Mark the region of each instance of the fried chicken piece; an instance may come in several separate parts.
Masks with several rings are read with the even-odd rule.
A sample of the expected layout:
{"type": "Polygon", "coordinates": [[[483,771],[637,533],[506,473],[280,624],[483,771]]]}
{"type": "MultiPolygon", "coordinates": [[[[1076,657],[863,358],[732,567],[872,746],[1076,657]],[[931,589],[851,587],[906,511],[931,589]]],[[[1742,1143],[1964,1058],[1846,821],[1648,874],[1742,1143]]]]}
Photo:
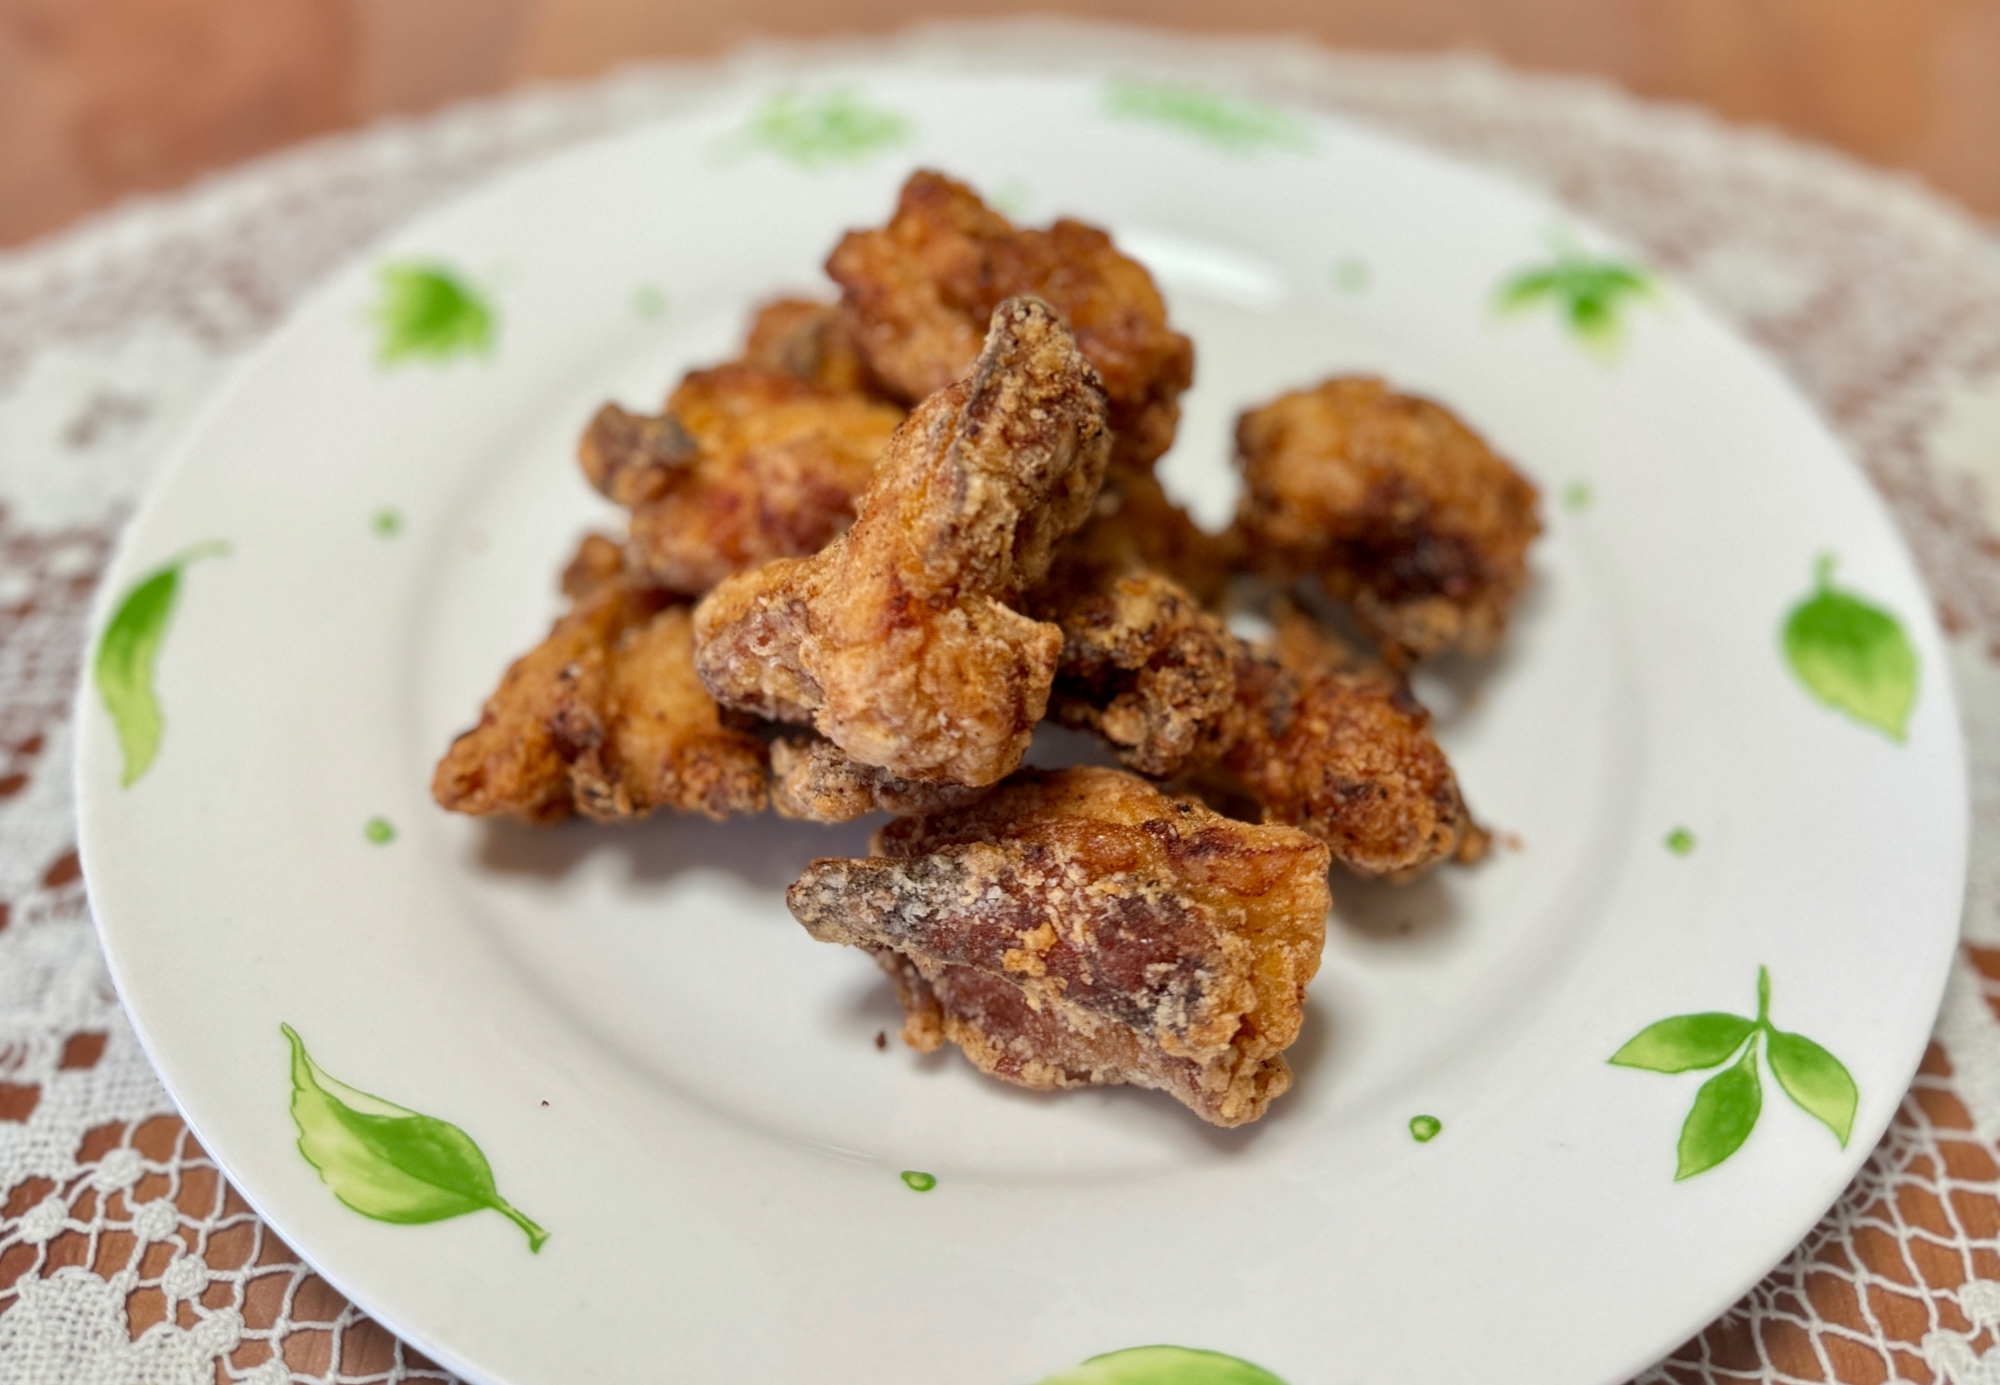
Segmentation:
{"type": "Polygon", "coordinates": [[[860,506],[855,526],[811,558],[780,560],[720,584],[696,611],[696,663],[702,680],[723,704],[782,721],[809,722],[850,757],[903,779],[981,785],[997,782],[1017,765],[1045,708],[1062,639],[1060,630],[1022,615],[1012,604],[1047,571],[1056,544],[1083,522],[1102,478],[1108,446],[1102,385],[1053,310],[1034,299],[1012,299],[996,309],[986,345],[968,375],[925,401],[896,433],[860,506]]]}
{"type": "Polygon", "coordinates": [[[1215,536],[1200,528],[1182,507],[1175,503],[1152,474],[1120,469],[1110,471],[1087,523],[1060,548],[1046,587],[1101,594],[1115,578],[1153,573],[1168,577],[1207,607],[1219,605],[1237,557],[1235,530],[1215,536]]]}
{"type": "Polygon", "coordinates": [[[807,299],[781,298],[762,305],[753,316],[741,360],[747,365],[792,376],[833,392],[877,395],[881,393],[858,349],[852,312],[839,302],[827,303],[807,299]]]}
{"type": "Polygon", "coordinates": [[[919,170],[905,182],[893,217],[885,227],[849,232],[826,263],[854,316],[858,346],[876,379],[907,404],[925,398],[960,375],[978,353],[985,324],[1001,300],[1020,295],[1038,296],[1060,313],[1103,380],[1114,438],[1114,467],[1146,470],[1171,445],[1179,413],[1178,398],[1193,380],[1193,344],[1168,326],[1164,303],[1145,267],[1119,252],[1104,232],[1074,220],[1058,220],[1046,230],[1018,230],[968,187],[933,171],[919,170]]]}
{"type": "Polygon", "coordinates": [[[788,736],[775,739],[770,746],[772,779],[770,789],[772,806],[783,817],[828,823],[847,822],[873,811],[907,814],[934,812],[967,804],[988,791],[980,787],[902,779],[879,768],[857,763],[827,740],[814,736],[788,736]]]}
{"type": "Polygon", "coordinates": [[[432,794],[441,807],[474,815],[507,815],[532,823],[549,823],[579,812],[602,821],[625,820],[664,808],[719,817],[764,809],[767,752],[755,737],[723,726],[719,709],[694,674],[690,608],[628,581],[618,545],[603,536],[591,535],[565,574],[564,589],[573,603],[544,642],[511,665],[475,727],[459,736],[435,770],[432,794]]]}
{"type": "Polygon", "coordinates": [[[898,407],[856,392],[823,386],[783,370],[739,362],[693,372],[674,390],[660,416],[637,415],[607,403],[592,420],[578,447],[583,471],[600,493],[633,510],[627,560],[648,583],[679,594],[700,595],[725,577],[769,560],[815,553],[853,520],[854,503],[903,414],[898,407]]]}
{"type": "Polygon", "coordinates": [[[1318,968],[1329,906],[1326,847],[1294,829],[1236,823],[1118,770],[1082,768],[1050,773],[1024,771],[971,808],[893,822],[877,833],[871,860],[817,859],[787,893],[790,910],[816,939],[871,949],[894,980],[907,1013],[904,1041],[926,1052],[948,1038],[981,1070],[1022,1086],[1045,1089],[1124,1083],[1163,1090],[1214,1125],[1235,1126],[1257,1119],[1292,1082],[1283,1051],[1299,1034],[1306,986],[1318,968]]]}
{"type": "Polygon", "coordinates": [[[1292,825],[1328,844],[1334,858],[1359,875],[1406,880],[1425,867],[1450,856],[1469,864],[1483,855],[1488,839],[1467,810],[1450,764],[1428,729],[1429,713],[1411,697],[1401,675],[1332,641],[1296,612],[1281,615],[1276,638],[1267,649],[1240,644],[1234,664],[1237,705],[1234,739],[1205,774],[1211,786],[1252,799],[1265,822],[1292,825]]]}
{"type": "Polygon", "coordinates": [[[1035,612],[1060,625],[1064,641],[1051,703],[1051,715],[1064,726],[1096,732],[1112,745],[1122,764],[1156,778],[1171,778],[1195,760],[1213,758],[1218,747],[1234,739],[1239,716],[1234,667],[1240,641],[1177,584],[1154,572],[1114,578],[1100,591],[1064,589],[1039,594],[1035,612]]]}
{"type": "Polygon", "coordinates": [[[1540,529],[1536,489],[1450,412],[1432,402],[1392,391],[1378,379],[1347,376],[1291,393],[1240,416],[1236,449],[1245,484],[1237,521],[1244,548],[1264,575],[1280,579],[1317,574],[1331,595],[1350,604],[1365,629],[1405,657],[1454,648],[1477,654],[1492,647],[1504,630],[1510,603],[1525,579],[1525,551],[1540,529]]]}

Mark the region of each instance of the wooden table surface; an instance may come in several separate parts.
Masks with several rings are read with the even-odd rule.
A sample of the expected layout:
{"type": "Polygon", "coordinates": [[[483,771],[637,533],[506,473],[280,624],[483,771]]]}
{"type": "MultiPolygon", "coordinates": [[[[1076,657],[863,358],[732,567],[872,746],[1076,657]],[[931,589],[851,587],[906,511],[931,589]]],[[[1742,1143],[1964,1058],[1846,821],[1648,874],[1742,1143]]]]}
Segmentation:
{"type": "MultiPolygon", "coordinates": [[[[917,19],[1000,15],[1031,8],[1001,0],[953,0],[923,10],[908,0],[824,0],[808,10],[776,0],[4,0],[0,0],[0,246],[32,239],[133,191],[173,189],[206,170],[390,112],[416,112],[527,80],[587,76],[636,58],[713,54],[754,35],[793,38],[886,31],[917,19]]],[[[1198,30],[1302,34],[1332,45],[1391,50],[1474,48],[1527,68],[1602,74],[1642,94],[1703,102],[1732,120],[1770,124],[1840,146],[1875,164],[1912,170],[1984,215],[2000,219],[2000,0],[1238,0],[1232,7],[1186,0],[1042,0],[1033,10],[1198,30]]]]}

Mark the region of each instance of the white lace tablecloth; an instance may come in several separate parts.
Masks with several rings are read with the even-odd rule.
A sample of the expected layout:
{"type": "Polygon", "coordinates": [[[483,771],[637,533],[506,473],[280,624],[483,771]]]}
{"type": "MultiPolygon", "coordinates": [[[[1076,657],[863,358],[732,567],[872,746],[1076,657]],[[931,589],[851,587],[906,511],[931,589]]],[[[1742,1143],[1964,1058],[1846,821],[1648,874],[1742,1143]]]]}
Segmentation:
{"type": "Polygon", "coordinates": [[[179,429],[228,368],[334,268],[378,234],[505,166],[681,109],[721,83],[859,55],[943,66],[1085,68],[1172,75],[1338,110],[1524,178],[1622,234],[1774,354],[1832,421],[1885,497],[1918,559],[1949,632],[1971,749],[1975,824],[1962,949],[1924,1070],[1874,1157],[1812,1236],[1743,1301],[1644,1380],[2000,1383],[2000,633],[2000,255],[1977,224],[1916,186],[1770,135],[1730,129],[1688,109],[1642,104],[1593,83],[1519,76],[1470,59],[1370,59],[1266,41],[1227,42],[1034,23],[929,30],[867,46],[752,51],[720,65],[644,68],[586,85],[523,93],[316,144],[247,166],[172,199],[136,204],[0,261],[0,1380],[28,1385],[444,1381],[451,1377],[343,1301],[249,1210],[186,1130],[135,1042],[105,975],[78,870],[70,789],[70,701],[83,662],[86,608],[116,535],[179,429]]]}

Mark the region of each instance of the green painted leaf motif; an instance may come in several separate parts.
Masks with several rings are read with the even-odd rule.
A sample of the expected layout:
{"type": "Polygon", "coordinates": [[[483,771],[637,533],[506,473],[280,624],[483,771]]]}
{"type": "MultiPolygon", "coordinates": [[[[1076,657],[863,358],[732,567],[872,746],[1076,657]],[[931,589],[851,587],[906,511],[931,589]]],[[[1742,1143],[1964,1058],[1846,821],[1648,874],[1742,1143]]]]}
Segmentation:
{"type": "Polygon", "coordinates": [[[1280,109],[1244,99],[1231,97],[1190,84],[1122,79],[1109,82],[1104,91],[1104,109],[1114,117],[1149,122],[1198,139],[1228,154],[1246,155],[1272,148],[1302,152],[1312,149],[1311,129],[1300,119],[1280,109]]]}
{"type": "Polygon", "coordinates": [[[1713,1067],[1727,1060],[1756,1028],[1756,1021],[1729,1013],[1706,1012],[1669,1018],[1648,1026],[1621,1047],[1608,1061],[1615,1065],[1671,1073],[1713,1067]]]}
{"type": "Polygon", "coordinates": [[[1286,1385],[1280,1378],[1244,1360],[1214,1352],[1161,1345],[1128,1349],[1094,1357],[1075,1368],[1045,1378],[1039,1385],[1286,1385]]]}
{"type": "Polygon", "coordinates": [[[475,1142],[459,1128],[340,1083],[313,1063],[299,1035],[287,1024],[280,1027],[291,1048],[292,1116],[300,1134],[298,1149],[342,1203],[368,1217],[397,1224],[424,1224],[484,1209],[496,1210],[523,1229],[532,1251],[538,1253],[549,1234],[499,1196],[489,1163],[475,1142]]]}
{"type": "Polygon", "coordinates": [[[1848,1070],[1831,1053],[1805,1036],[1773,1030],[1767,1040],[1767,1060],[1780,1086],[1794,1103],[1829,1127],[1844,1148],[1848,1142],[1858,1102],[1858,1090],[1848,1070]]]}
{"type": "Polygon", "coordinates": [[[763,150],[810,172],[837,164],[862,162],[883,150],[907,142],[915,126],[903,114],[870,104],[851,86],[807,94],[791,89],[778,92],[766,100],[735,139],[727,142],[724,150],[763,150]]]}
{"type": "Polygon", "coordinates": [[[1834,560],[1828,555],[1817,564],[1815,592],[1792,609],[1783,627],[1782,642],[1787,660],[1800,681],[1817,700],[1885,733],[1894,741],[1902,742],[1918,690],[1918,658],[1896,616],[1830,584],[1834,560]]]}
{"type": "Polygon", "coordinates": [[[1761,1086],[1757,1072],[1756,1045],[1749,1046],[1741,1059],[1703,1084],[1679,1136],[1676,1181],[1684,1180],[1722,1163],[1740,1148],[1754,1128],[1761,1110],[1761,1086]]]}
{"type": "Polygon", "coordinates": [[[495,313],[482,294],[449,267],[440,264],[414,261],[385,264],[378,274],[380,294],[373,313],[380,335],[377,360],[389,367],[419,356],[439,363],[459,355],[488,353],[493,346],[496,322],[495,313]]]}
{"type": "Polygon", "coordinates": [[[118,736],[123,760],[122,787],[130,787],[149,769],[157,755],[165,724],[153,685],[156,658],[178,596],[182,572],[188,564],[200,558],[225,554],[228,546],[217,540],[191,548],[140,580],[122,600],[101,635],[93,667],[93,680],[118,736]]]}
{"type": "Polygon", "coordinates": [[[1657,286],[1644,270],[1614,261],[1591,259],[1574,250],[1562,250],[1553,263],[1526,269],[1501,283],[1496,302],[1502,312],[1515,312],[1545,303],[1551,304],[1574,336],[1586,346],[1604,357],[1613,354],[1622,340],[1626,323],[1625,307],[1630,300],[1658,297],[1657,286]]]}

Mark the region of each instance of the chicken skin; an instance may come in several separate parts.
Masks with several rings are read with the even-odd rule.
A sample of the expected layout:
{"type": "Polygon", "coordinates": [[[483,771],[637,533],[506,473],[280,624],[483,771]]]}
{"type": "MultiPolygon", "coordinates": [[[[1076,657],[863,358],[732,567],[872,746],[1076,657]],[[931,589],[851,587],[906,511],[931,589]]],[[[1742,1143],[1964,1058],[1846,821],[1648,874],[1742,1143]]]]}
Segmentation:
{"type": "Polygon", "coordinates": [[[882,385],[906,404],[914,404],[957,379],[979,353],[987,322],[1000,301],[1023,294],[1043,299],[1060,315],[1103,381],[1114,439],[1113,468],[1146,470],[1173,442],[1181,394],[1193,380],[1193,344],[1169,326],[1164,303],[1145,267],[1118,251],[1106,233],[1077,221],[1061,219],[1045,230],[1017,229],[969,188],[936,172],[920,169],[905,182],[894,215],[885,227],[849,232],[827,261],[827,273],[842,287],[861,355],[882,385]]]}
{"type": "Polygon", "coordinates": [[[1011,299],[996,308],[986,344],[967,375],[926,400],[894,435],[849,530],[811,558],[780,559],[720,584],[696,609],[696,664],[702,680],[723,704],[775,720],[810,724],[850,758],[903,779],[979,786],[996,782],[1017,766],[1044,711],[1062,643],[1061,630],[1023,615],[1014,604],[1048,569],[1056,544],[1083,522],[1102,480],[1109,443],[1102,386],[1054,311],[1034,299],[1011,299]]]}
{"type": "Polygon", "coordinates": [[[432,795],[445,809],[475,815],[506,815],[531,823],[550,823],[579,812],[602,821],[629,820],[663,808],[715,817],[762,811],[766,803],[767,752],[758,738],[723,725],[719,708],[694,675],[691,610],[628,580],[617,544],[592,534],[564,575],[571,606],[542,644],[515,662],[484,706],[478,725],[459,736],[435,770],[432,795]]]}
{"type": "Polygon", "coordinates": [[[949,1038],[982,1072],[1040,1090],[1123,1083],[1162,1090],[1214,1125],[1233,1126],[1256,1120],[1292,1081],[1283,1053],[1300,1031],[1306,987],[1318,968],[1329,906],[1324,845],[1293,829],[1238,823],[1118,770],[1083,768],[1050,773],[1024,771],[969,808],[898,820],[878,832],[870,860],[816,860],[786,895],[793,913],[816,939],[870,949],[895,983],[907,1014],[904,1041],[927,1052],[949,1038]]]}
{"type": "Polygon", "coordinates": [[[1407,659],[1453,648],[1475,654],[1491,649],[1504,631],[1510,605],[1526,577],[1525,552],[1540,530],[1536,489],[1449,411],[1429,401],[1395,392],[1376,379],[1348,376],[1288,394],[1241,416],[1237,429],[1237,460],[1245,483],[1237,520],[1243,551],[1261,574],[1279,580],[1316,575],[1332,596],[1350,605],[1360,623],[1393,657],[1407,659]]]}

